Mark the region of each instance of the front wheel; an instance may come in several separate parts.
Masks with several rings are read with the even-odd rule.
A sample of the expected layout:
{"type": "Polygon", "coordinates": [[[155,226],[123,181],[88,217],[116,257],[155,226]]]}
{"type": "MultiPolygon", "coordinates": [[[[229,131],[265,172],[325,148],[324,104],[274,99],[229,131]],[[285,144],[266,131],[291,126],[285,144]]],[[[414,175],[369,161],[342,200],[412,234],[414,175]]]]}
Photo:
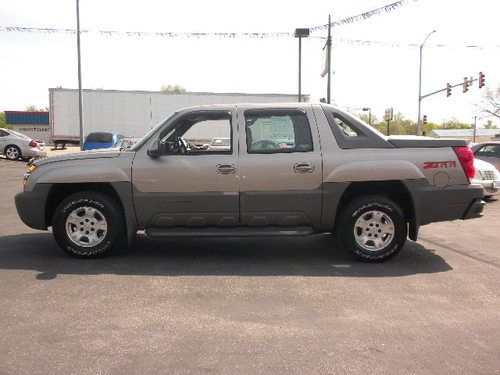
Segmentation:
{"type": "Polygon", "coordinates": [[[124,233],[124,220],[120,208],[116,202],[108,196],[100,192],[82,191],[71,195],[63,200],[56,208],[53,220],[53,234],[56,241],[63,251],[75,257],[88,258],[102,256],[107,254],[116,248],[124,233]]]}
{"type": "Polygon", "coordinates": [[[338,232],[344,245],[356,257],[364,261],[373,262],[381,262],[389,259],[398,253],[405,244],[407,236],[407,223],[404,215],[401,209],[396,203],[389,199],[378,196],[367,196],[356,199],[347,206],[342,212],[338,232]]]}

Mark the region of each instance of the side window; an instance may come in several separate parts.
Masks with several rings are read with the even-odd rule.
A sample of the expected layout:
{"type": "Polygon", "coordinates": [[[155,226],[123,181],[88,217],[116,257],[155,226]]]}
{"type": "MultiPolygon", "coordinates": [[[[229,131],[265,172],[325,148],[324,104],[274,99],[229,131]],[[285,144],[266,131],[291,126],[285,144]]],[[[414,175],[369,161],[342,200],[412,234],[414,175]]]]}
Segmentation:
{"type": "Polygon", "coordinates": [[[0,137],[4,137],[9,135],[10,134],[5,131],[1,130],[0,131],[0,137]]]}
{"type": "Polygon", "coordinates": [[[308,152],[313,150],[313,146],[310,127],[307,116],[303,111],[295,110],[249,110],[245,112],[245,127],[248,153],[279,153],[302,152],[308,152]]]}
{"type": "Polygon", "coordinates": [[[189,114],[181,119],[167,135],[163,138],[162,143],[166,144],[169,153],[195,154],[206,153],[232,153],[231,113],[227,112],[204,112],[189,114]]]}
{"type": "Polygon", "coordinates": [[[333,115],[333,120],[341,131],[344,136],[349,137],[356,137],[364,134],[362,133],[344,120],[334,114],[333,115]]]}
{"type": "Polygon", "coordinates": [[[499,157],[500,155],[500,146],[496,145],[485,145],[478,150],[476,154],[477,156],[490,157],[499,157]]]}

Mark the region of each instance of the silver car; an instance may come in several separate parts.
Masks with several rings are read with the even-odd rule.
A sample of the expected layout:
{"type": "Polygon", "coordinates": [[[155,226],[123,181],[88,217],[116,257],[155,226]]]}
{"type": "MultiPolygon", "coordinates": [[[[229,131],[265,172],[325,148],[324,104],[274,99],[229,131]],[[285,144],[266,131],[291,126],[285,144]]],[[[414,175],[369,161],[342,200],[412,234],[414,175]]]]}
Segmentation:
{"type": "Polygon", "coordinates": [[[497,194],[500,188],[500,172],[492,164],[479,159],[474,159],[475,175],[470,183],[482,185],[485,191],[485,197],[491,197],[497,194]]]}
{"type": "Polygon", "coordinates": [[[496,169],[500,170],[500,142],[491,141],[472,146],[471,148],[475,155],[475,158],[485,161],[494,165],[496,169]]]}
{"type": "Polygon", "coordinates": [[[33,140],[33,139],[25,135],[12,130],[2,128],[0,131],[0,154],[4,154],[8,160],[14,160],[32,158],[40,158],[46,156],[45,143],[33,140]]]}

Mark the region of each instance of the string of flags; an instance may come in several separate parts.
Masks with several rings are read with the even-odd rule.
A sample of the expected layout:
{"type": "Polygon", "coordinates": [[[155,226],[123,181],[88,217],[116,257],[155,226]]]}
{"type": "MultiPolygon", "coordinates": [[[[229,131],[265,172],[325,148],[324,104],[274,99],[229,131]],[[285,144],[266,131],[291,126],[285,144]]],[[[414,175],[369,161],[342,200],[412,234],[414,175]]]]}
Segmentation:
{"type": "MultiPolygon", "coordinates": [[[[100,30],[80,30],[80,34],[87,34],[94,33],[103,36],[118,36],[141,37],[145,36],[152,37],[175,38],[203,38],[208,37],[231,38],[253,38],[257,39],[289,37],[294,37],[294,32],[165,32],[133,31],[100,30]]],[[[356,22],[365,20],[373,16],[389,12],[400,7],[409,2],[414,2],[419,0],[400,0],[395,2],[373,10],[365,12],[361,14],[333,22],[332,25],[340,26],[356,22]]],[[[72,35],[77,33],[77,30],[65,28],[43,28],[15,26],[0,26],[0,32],[16,32],[31,33],[54,34],[68,34],[72,35]]],[[[322,30],[327,28],[329,24],[310,28],[311,32],[322,30]]]]}
{"type": "MultiPolygon", "coordinates": [[[[388,13],[405,5],[408,3],[419,1],[417,0],[400,0],[372,10],[364,12],[360,14],[331,22],[330,24],[333,26],[342,26],[369,19],[369,18],[383,14],[388,13]]],[[[324,24],[310,28],[310,31],[313,32],[323,30],[328,28],[328,24],[324,24]]]]}

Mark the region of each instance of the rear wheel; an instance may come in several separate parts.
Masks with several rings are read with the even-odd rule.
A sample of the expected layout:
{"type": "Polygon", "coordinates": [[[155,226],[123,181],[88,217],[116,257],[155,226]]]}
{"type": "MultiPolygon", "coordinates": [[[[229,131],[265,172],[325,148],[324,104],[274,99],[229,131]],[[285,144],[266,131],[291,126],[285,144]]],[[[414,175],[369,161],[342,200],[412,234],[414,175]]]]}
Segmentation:
{"type": "Polygon", "coordinates": [[[64,199],[56,208],[53,220],[53,234],[57,242],[63,251],[73,256],[85,258],[91,258],[106,255],[116,248],[124,233],[124,221],[120,208],[116,202],[108,196],[102,193],[89,191],[76,193],[64,199]]]}
{"type": "Polygon", "coordinates": [[[381,262],[389,259],[398,253],[405,244],[407,236],[407,225],[404,214],[399,206],[391,200],[380,196],[367,196],[356,199],[347,206],[342,213],[338,230],[340,236],[344,245],[355,257],[364,261],[373,262],[381,262]]]}
{"type": "Polygon", "coordinates": [[[9,145],[5,148],[4,153],[7,159],[12,160],[17,160],[23,156],[19,147],[15,145],[9,145]]]}

